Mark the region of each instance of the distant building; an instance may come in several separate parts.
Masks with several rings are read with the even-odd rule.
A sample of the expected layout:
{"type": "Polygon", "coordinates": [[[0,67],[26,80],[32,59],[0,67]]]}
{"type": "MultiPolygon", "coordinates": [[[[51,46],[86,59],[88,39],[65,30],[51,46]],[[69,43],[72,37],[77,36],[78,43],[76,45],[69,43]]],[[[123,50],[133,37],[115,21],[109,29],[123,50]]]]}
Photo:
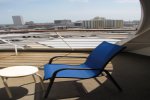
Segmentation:
{"type": "Polygon", "coordinates": [[[60,27],[64,27],[69,28],[73,27],[74,24],[73,24],[71,20],[54,20],[55,27],[58,27],[56,26],[60,27]]]}
{"type": "Polygon", "coordinates": [[[140,21],[139,20],[136,20],[132,21],[124,21],[124,27],[132,27],[137,28],[140,23],[140,21]]]}
{"type": "Polygon", "coordinates": [[[105,21],[105,27],[103,28],[123,28],[124,24],[123,25],[123,20],[114,20],[108,19],[106,20],[105,21]]]}
{"type": "Polygon", "coordinates": [[[97,29],[112,28],[123,28],[123,20],[116,20],[106,19],[102,17],[95,17],[94,19],[90,20],[84,20],[83,23],[83,27],[89,29],[97,29]]]}
{"type": "Polygon", "coordinates": [[[61,25],[67,25],[71,23],[71,20],[54,20],[54,24],[61,25]]]}
{"type": "Polygon", "coordinates": [[[74,27],[77,28],[82,28],[83,26],[83,22],[81,21],[78,21],[74,22],[74,27]]]}
{"type": "Polygon", "coordinates": [[[29,22],[24,23],[27,25],[33,25],[35,23],[33,21],[29,21],[29,22]]]}
{"type": "Polygon", "coordinates": [[[115,20],[115,27],[118,28],[123,28],[124,26],[124,21],[122,20],[115,20]]]}
{"type": "Polygon", "coordinates": [[[13,21],[14,25],[19,26],[24,25],[23,17],[21,16],[12,16],[13,21]]]}
{"type": "Polygon", "coordinates": [[[94,19],[90,20],[84,20],[83,23],[83,27],[89,29],[100,29],[104,28],[105,24],[104,26],[105,22],[104,23],[105,19],[106,18],[100,17],[95,17],[94,19]]]}
{"type": "Polygon", "coordinates": [[[54,25],[53,23],[35,23],[31,21],[30,22],[26,22],[26,26],[27,25],[29,29],[34,29],[39,30],[46,29],[50,29],[55,26],[54,25]]]}

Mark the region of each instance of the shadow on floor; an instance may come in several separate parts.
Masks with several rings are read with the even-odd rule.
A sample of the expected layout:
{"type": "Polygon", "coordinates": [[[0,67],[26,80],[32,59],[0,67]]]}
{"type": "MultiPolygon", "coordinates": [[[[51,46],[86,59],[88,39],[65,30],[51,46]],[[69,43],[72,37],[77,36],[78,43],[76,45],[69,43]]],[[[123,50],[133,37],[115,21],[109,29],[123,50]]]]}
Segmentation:
{"type": "MultiPolygon", "coordinates": [[[[52,87],[51,92],[47,99],[47,100],[51,99],[49,100],[55,100],[69,98],[81,97],[82,96],[85,94],[86,94],[86,92],[83,88],[82,84],[78,83],[75,81],[64,81],[60,82],[55,82],[53,86],[52,87]]],[[[35,87],[36,90],[34,91],[38,91],[40,92],[36,92],[35,95],[35,100],[42,100],[43,98],[44,92],[42,92],[40,83],[37,83],[35,87]]],[[[44,87],[48,87],[48,83],[43,84],[46,86],[44,87]]]]}
{"type": "MultiPolygon", "coordinates": [[[[112,62],[114,69],[112,72],[112,75],[120,85],[122,87],[123,91],[124,92],[119,92],[116,87],[112,84],[110,80],[105,81],[104,83],[93,90],[87,93],[83,88],[82,84],[77,83],[74,81],[55,82],[54,86],[52,88],[51,94],[50,94],[48,99],[46,100],[51,100],[66,99],[68,98],[79,97],[75,99],[78,100],[150,100],[150,57],[143,56],[129,53],[123,53],[114,58],[112,62]]],[[[40,99],[42,96],[38,94],[36,95],[35,96],[35,100],[40,100],[40,99]]],[[[93,86],[92,85],[89,81],[89,85],[93,86]]],[[[74,99],[68,99],[70,100],[76,100],[74,99]]],[[[36,86],[37,87],[38,86],[39,87],[37,83],[36,86]]],[[[39,89],[37,88],[34,89],[39,89]]]]}
{"type": "Polygon", "coordinates": [[[79,98],[78,100],[150,100],[150,57],[138,55],[130,53],[123,53],[114,58],[112,62],[114,69],[112,75],[120,85],[122,87],[123,91],[124,92],[117,92],[113,84],[111,84],[109,80],[103,83],[103,85],[95,89],[89,93],[85,96],[79,98]],[[105,88],[106,86],[107,88],[107,89],[105,88]]]}
{"type": "Polygon", "coordinates": [[[13,100],[17,100],[27,95],[28,94],[28,90],[26,88],[20,87],[9,87],[10,90],[12,94],[13,98],[11,99],[9,99],[9,98],[6,92],[5,88],[0,88],[1,92],[0,90],[0,100],[13,100]]]}

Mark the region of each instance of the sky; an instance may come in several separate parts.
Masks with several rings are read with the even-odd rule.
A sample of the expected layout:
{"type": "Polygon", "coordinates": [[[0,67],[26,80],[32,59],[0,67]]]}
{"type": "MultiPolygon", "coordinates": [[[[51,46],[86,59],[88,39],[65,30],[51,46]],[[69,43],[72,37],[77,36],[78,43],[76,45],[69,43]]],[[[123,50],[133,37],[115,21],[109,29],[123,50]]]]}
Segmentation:
{"type": "Polygon", "coordinates": [[[23,18],[25,22],[29,21],[33,21],[37,23],[53,22],[54,20],[69,19],[73,21],[84,20],[88,20],[98,16],[100,17],[104,17],[108,19],[113,19],[132,20],[140,20],[141,16],[141,8],[139,0],[0,0],[0,24],[11,24],[13,23],[12,18],[12,16],[18,15],[23,17],[23,18]]]}

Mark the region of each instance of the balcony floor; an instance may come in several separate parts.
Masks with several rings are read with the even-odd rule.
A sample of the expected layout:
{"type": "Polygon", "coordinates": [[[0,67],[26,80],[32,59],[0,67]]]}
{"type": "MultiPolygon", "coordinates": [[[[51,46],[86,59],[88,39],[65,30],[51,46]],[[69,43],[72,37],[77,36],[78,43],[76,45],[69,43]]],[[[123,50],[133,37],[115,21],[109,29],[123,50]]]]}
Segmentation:
{"type": "MultiPolygon", "coordinates": [[[[149,74],[150,69],[149,64],[150,66],[150,57],[147,57],[139,55],[128,53],[123,53],[114,58],[112,62],[108,64],[106,69],[107,69],[111,72],[113,71],[112,75],[117,81],[123,89],[123,92],[119,92],[113,84],[103,76],[98,77],[96,78],[83,80],[71,79],[56,79],[50,95],[49,96],[47,100],[59,100],[57,99],[66,100],[149,100],[150,98],[150,72],[149,74]]],[[[79,56],[87,56],[87,54],[85,53],[59,53],[37,52],[22,52],[18,54],[20,55],[15,56],[13,52],[0,52],[0,68],[19,65],[31,65],[39,67],[40,71],[39,72],[43,77],[43,71],[41,67],[46,63],[48,62],[49,58],[60,55],[79,56]]],[[[9,78],[8,80],[8,84],[12,93],[13,97],[14,100],[42,100],[43,95],[38,78],[36,78],[37,80],[36,85],[34,82],[31,76],[26,76],[28,77],[14,78],[9,78]]],[[[56,59],[55,63],[77,64],[84,62],[84,59],[56,59]]],[[[1,78],[0,80],[0,98],[3,100],[9,100],[5,90],[1,78]]],[[[45,87],[49,84],[46,83],[49,81],[45,81],[44,83],[45,87]]]]}

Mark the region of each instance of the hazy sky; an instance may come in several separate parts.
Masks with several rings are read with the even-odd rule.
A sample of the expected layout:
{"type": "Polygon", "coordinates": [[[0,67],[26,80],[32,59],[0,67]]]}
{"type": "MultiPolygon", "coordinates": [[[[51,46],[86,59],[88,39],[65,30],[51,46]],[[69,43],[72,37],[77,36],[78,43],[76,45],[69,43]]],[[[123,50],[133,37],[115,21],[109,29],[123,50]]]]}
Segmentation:
{"type": "Polygon", "coordinates": [[[114,19],[133,20],[139,20],[141,16],[141,10],[139,0],[0,0],[0,24],[9,24],[13,23],[12,18],[12,16],[16,15],[20,15],[23,16],[24,20],[25,21],[44,22],[53,22],[53,20],[58,19],[70,19],[73,21],[82,20],[86,20],[91,19],[96,16],[105,17],[109,19],[114,19]]]}

